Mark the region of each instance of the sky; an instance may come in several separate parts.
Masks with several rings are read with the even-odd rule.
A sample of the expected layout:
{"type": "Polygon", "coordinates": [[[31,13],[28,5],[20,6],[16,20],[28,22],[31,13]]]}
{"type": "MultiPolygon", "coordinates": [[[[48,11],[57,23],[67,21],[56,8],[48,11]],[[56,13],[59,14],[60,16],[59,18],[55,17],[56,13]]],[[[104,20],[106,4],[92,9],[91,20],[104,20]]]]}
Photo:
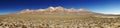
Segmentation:
{"type": "Polygon", "coordinates": [[[58,7],[56,6],[61,6],[68,9],[70,8],[81,9],[79,8],[84,8],[91,11],[100,13],[109,14],[120,14],[120,0],[0,0],[0,14],[7,14],[13,12],[20,12],[21,10],[28,9],[36,10],[37,9],[44,9],[50,7],[48,6],[58,7]]]}

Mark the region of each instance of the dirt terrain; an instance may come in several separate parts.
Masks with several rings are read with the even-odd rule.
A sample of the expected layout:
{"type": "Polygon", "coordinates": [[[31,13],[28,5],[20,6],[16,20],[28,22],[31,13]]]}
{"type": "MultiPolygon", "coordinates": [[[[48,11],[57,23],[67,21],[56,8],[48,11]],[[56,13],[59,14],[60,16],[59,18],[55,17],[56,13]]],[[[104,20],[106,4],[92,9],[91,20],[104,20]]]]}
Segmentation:
{"type": "Polygon", "coordinates": [[[62,7],[49,7],[49,8],[42,10],[41,9],[37,10],[31,10],[27,9],[22,11],[18,13],[11,14],[5,15],[0,15],[0,28],[120,28],[120,16],[118,15],[103,14],[90,11],[89,11],[85,9],[81,9],[77,10],[73,8],[72,8],[68,10],[62,7]]]}
{"type": "Polygon", "coordinates": [[[116,18],[100,18],[102,17],[98,18],[100,17],[86,16],[82,16],[78,15],[80,16],[76,15],[56,15],[42,14],[20,14],[14,15],[16,14],[12,15],[0,15],[0,28],[120,28],[120,17],[116,18]]]}

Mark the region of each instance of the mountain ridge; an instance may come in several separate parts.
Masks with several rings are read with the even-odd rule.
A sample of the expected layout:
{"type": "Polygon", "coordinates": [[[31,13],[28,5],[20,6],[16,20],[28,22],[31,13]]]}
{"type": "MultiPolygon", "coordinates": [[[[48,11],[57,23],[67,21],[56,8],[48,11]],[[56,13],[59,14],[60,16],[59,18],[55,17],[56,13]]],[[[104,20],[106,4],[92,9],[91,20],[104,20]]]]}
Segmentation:
{"type": "Polygon", "coordinates": [[[28,9],[23,10],[18,14],[30,13],[30,14],[33,13],[35,14],[40,13],[47,13],[45,12],[51,13],[55,13],[53,12],[60,13],[58,12],[65,13],[94,13],[94,12],[84,9],[83,8],[79,9],[78,10],[73,8],[67,9],[60,6],[56,7],[49,7],[45,9],[32,10],[28,9]]]}

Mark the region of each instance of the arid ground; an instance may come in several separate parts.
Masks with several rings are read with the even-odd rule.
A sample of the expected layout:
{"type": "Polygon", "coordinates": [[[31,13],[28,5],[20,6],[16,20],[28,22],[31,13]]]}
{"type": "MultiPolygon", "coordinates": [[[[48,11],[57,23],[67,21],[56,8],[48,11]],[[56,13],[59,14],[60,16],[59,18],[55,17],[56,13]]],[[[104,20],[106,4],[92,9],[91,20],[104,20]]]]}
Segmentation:
{"type": "Polygon", "coordinates": [[[56,15],[42,14],[21,14],[13,15],[15,14],[11,15],[0,15],[0,28],[120,28],[120,17],[116,18],[107,18],[97,17],[89,16],[85,16],[71,15],[56,15]]]}

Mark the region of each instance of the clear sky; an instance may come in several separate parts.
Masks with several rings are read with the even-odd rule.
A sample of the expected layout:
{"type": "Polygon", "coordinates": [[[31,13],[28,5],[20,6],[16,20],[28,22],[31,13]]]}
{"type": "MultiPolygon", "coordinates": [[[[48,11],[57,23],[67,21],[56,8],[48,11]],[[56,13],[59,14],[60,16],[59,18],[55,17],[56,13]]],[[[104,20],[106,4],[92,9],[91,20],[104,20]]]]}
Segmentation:
{"type": "Polygon", "coordinates": [[[61,6],[65,8],[69,8],[68,9],[72,7],[76,8],[74,9],[86,8],[88,10],[95,12],[103,13],[110,14],[120,14],[120,0],[0,0],[0,14],[6,14],[12,12],[18,12],[24,9],[37,9],[44,8],[42,9],[47,8],[50,6],[57,7],[57,6],[61,6]]]}

